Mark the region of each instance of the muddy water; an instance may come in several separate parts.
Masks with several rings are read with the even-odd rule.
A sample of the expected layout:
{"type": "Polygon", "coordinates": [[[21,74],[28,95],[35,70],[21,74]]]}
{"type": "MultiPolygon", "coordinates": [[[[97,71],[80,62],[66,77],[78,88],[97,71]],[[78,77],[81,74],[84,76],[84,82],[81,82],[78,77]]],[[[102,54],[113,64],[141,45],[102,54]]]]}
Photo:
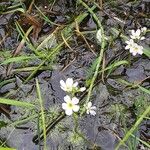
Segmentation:
{"type": "MultiPolygon", "coordinates": [[[[74,149],[72,150],[85,149],[94,149],[90,142],[97,145],[95,149],[114,150],[115,146],[118,141],[118,136],[123,137],[122,122],[125,120],[122,120],[121,115],[117,108],[127,114],[125,119],[127,127],[131,127],[135,120],[134,104],[134,100],[139,99],[139,95],[142,95],[145,99],[149,100],[150,96],[142,93],[142,92],[136,89],[131,90],[125,88],[125,85],[120,83],[117,79],[120,78],[133,83],[143,80],[150,75],[150,63],[147,58],[138,56],[132,60],[131,66],[121,66],[117,69],[107,78],[106,78],[104,83],[99,83],[94,89],[91,98],[97,108],[97,114],[95,117],[91,116],[86,116],[80,119],[79,120],[79,128],[90,143],[87,143],[82,140],[80,142],[73,144],[69,141],[70,135],[74,125],[71,117],[65,117],[49,134],[47,138],[47,145],[50,149],[55,150],[74,149]]],[[[56,63],[53,67],[53,70],[40,71],[35,75],[39,80],[41,91],[44,101],[45,108],[47,111],[58,106],[58,111],[61,111],[61,104],[65,95],[65,94],[60,88],[59,80],[71,77],[79,81],[81,85],[83,84],[87,75],[87,70],[90,66],[96,57],[87,47],[82,39],[74,35],[71,45],[74,51],[71,51],[65,46],[59,55],[56,63]]],[[[136,28],[138,24],[148,26],[146,14],[148,14],[147,1],[136,3],[131,6],[130,2],[126,4],[119,1],[118,5],[112,4],[115,7],[105,6],[105,13],[97,11],[97,14],[102,21],[107,34],[109,34],[109,28],[113,26],[120,28],[127,34],[129,29],[136,28]],[[126,25],[107,16],[112,13],[112,16],[118,16],[122,19],[126,18],[126,25]],[[143,17],[138,12],[139,8],[145,16],[143,17]],[[126,14],[127,11],[130,14],[126,14]]],[[[42,142],[38,145],[32,141],[33,137],[37,134],[37,124],[38,120],[37,118],[17,126],[16,128],[7,126],[0,129],[0,140],[5,141],[4,145],[15,148],[19,150],[25,149],[26,150],[43,149],[43,144],[42,142]]],[[[0,81],[11,79],[9,82],[0,86],[0,96],[4,96],[11,91],[14,91],[10,98],[36,103],[37,96],[35,84],[35,80],[33,79],[26,84],[23,84],[24,79],[30,74],[25,72],[13,73],[6,76],[7,68],[5,65],[0,65],[0,81]],[[19,91],[15,92],[18,87],[21,87],[19,91]]],[[[5,58],[10,57],[13,51],[19,43],[17,35],[18,34],[13,25],[14,22],[14,18],[17,18],[19,14],[9,14],[5,15],[0,15],[0,39],[5,38],[0,47],[1,48],[0,55],[0,62],[2,62],[5,58]]],[[[67,24],[75,20],[71,19],[79,14],[83,9],[79,7],[78,11],[74,1],[64,1],[58,1],[53,7],[54,14],[50,14],[49,16],[55,23],[62,24],[67,24]]],[[[27,118],[33,114],[32,111],[13,106],[9,107],[7,106],[7,112],[2,111],[0,118],[0,121],[7,123],[13,122],[21,118],[27,118]]],[[[121,39],[117,39],[106,51],[106,63],[110,62],[116,58],[120,59],[127,58],[127,53],[121,53],[124,48],[121,39]]],[[[149,139],[150,135],[148,131],[150,123],[146,121],[141,124],[138,136],[147,141],[149,139]]],[[[96,25],[92,18],[89,16],[81,23],[81,30],[95,30],[96,25]]],[[[95,34],[89,34],[87,37],[88,41],[95,49],[95,53],[98,54],[99,48],[95,38],[95,34]]],[[[40,41],[43,35],[55,28],[53,25],[44,24],[38,39],[40,41]]],[[[42,4],[38,3],[39,6],[45,8],[50,7],[46,1],[42,4]]],[[[142,86],[149,87],[150,85],[147,79],[142,86]]],[[[0,5],[10,5],[10,2],[2,1],[0,5]]],[[[27,53],[30,50],[24,45],[23,51],[27,53]]],[[[30,64],[38,64],[39,62],[32,62],[30,64]]],[[[144,43],[147,47],[148,40],[144,43]]],[[[14,65],[14,69],[20,66],[14,65]]]]}

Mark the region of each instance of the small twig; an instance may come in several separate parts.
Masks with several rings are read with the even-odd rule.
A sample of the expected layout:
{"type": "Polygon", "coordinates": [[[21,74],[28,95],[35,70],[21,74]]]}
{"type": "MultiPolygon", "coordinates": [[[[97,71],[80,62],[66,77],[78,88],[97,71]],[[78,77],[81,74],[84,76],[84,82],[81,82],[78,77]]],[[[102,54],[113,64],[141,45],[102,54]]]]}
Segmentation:
{"type": "Polygon", "coordinates": [[[103,9],[103,0],[99,0],[99,4],[101,9],[103,9]]]}
{"type": "Polygon", "coordinates": [[[2,45],[2,44],[8,36],[9,34],[8,32],[0,41],[0,45],[2,45]]]}
{"type": "Polygon", "coordinates": [[[70,62],[68,62],[70,63],[66,65],[61,71],[62,72],[63,72],[73,63],[76,59],[76,57],[74,57],[74,59],[70,62]]]}
{"type": "Polygon", "coordinates": [[[67,47],[73,52],[74,51],[70,46],[63,35],[62,31],[61,34],[61,35],[64,42],[67,47]]]}
{"type": "Polygon", "coordinates": [[[76,27],[76,31],[83,39],[88,47],[95,56],[97,56],[97,55],[91,47],[82,33],[80,32],[79,27],[79,26],[76,20],[75,19],[76,27]]]}

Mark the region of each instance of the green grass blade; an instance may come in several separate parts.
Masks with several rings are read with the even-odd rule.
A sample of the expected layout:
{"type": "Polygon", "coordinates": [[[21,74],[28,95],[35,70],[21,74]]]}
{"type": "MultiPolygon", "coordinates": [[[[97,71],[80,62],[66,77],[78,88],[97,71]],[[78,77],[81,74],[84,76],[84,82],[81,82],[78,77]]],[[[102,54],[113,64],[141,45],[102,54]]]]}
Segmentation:
{"type": "Polygon", "coordinates": [[[30,108],[33,107],[34,107],[36,106],[30,103],[24,102],[23,102],[11,99],[0,98],[0,103],[5,104],[17,106],[30,108]]]}
{"type": "Polygon", "coordinates": [[[131,134],[132,137],[136,138],[136,140],[137,140],[143,144],[144,145],[148,147],[149,148],[150,148],[150,144],[144,141],[137,137],[134,136],[136,135],[131,134]]]}
{"type": "Polygon", "coordinates": [[[38,114],[36,114],[31,116],[30,116],[24,119],[21,119],[20,121],[20,119],[16,121],[15,121],[7,126],[15,126],[24,124],[29,122],[29,121],[34,119],[38,117],[38,114]]]}
{"type": "Polygon", "coordinates": [[[0,147],[0,150],[17,150],[13,148],[10,148],[0,147]]]}
{"type": "Polygon", "coordinates": [[[15,82],[15,80],[17,79],[13,78],[11,79],[0,81],[0,88],[9,83],[15,82]]]}
{"type": "Polygon", "coordinates": [[[13,57],[6,60],[1,63],[0,65],[4,65],[5,63],[5,65],[9,63],[16,62],[20,62],[31,59],[35,59],[38,57],[34,56],[16,56],[18,57],[13,57]]]}
{"type": "Polygon", "coordinates": [[[128,63],[128,61],[124,60],[116,62],[115,62],[104,69],[99,71],[100,72],[106,71],[111,69],[111,70],[121,65],[129,64],[128,63]]]}
{"type": "Polygon", "coordinates": [[[148,94],[150,94],[150,90],[147,89],[139,85],[138,84],[139,89],[148,94]]]}
{"type": "Polygon", "coordinates": [[[144,112],[136,122],[133,126],[126,134],[124,137],[119,143],[115,149],[116,150],[118,150],[120,146],[124,144],[132,134],[134,131],[139,125],[143,120],[150,112],[150,106],[148,106],[146,110],[144,112]]]}
{"type": "MultiPolygon", "coordinates": [[[[36,67],[35,65],[34,67],[30,67],[20,68],[14,69],[13,68],[12,73],[23,72],[27,72],[36,70],[38,66],[36,67]]],[[[43,66],[38,70],[51,70],[52,68],[52,66],[43,66]]],[[[0,85],[1,87],[1,82],[0,85]]]]}
{"type": "Polygon", "coordinates": [[[43,128],[44,142],[44,150],[48,149],[46,147],[46,127],[45,120],[44,111],[43,102],[42,98],[39,84],[38,79],[36,79],[36,83],[37,93],[40,105],[41,110],[42,124],[43,128]]]}
{"type": "Polygon", "coordinates": [[[57,26],[59,25],[53,22],[46,16],[45,15],[36,5],[34,5],[35,7],[39,12],[43,18],[47,23],[52,24],[57,26]]]}
{"type": "Polygon", "coordinates": [[[146,56],[150,58],[150,49],[146,48],[145,47],[143,51],[146,56]]]}
{"type": "Polygon", "coordinates": [[[18,12],[25,13],[25,10],[22,8],[16,8],[16,9],[4,12],[1,14],[8,14],[18,12]]]}

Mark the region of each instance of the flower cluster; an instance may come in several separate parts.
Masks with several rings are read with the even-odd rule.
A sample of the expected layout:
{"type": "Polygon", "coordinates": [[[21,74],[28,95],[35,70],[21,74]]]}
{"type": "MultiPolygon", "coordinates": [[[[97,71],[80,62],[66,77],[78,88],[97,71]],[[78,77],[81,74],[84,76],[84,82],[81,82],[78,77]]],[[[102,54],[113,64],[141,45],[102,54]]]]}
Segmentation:
{"type": "MultiPolygon", "coordinates": [[[[77,92],[82,92],[86,90],[86,88],[84,87],[79,88],[78,86],[78,82],[75,82],[75,84],[72,78],[68,78],[65,83],[63,80],[60,80],[60,86],[62,90],[66,91],[69,95],[66,95],[64,98],[65,103],[62,103],[62,108],[65,110],[65,114],[70,116],[71,114],[72,116],[73,112],[78,112],[80,108],[79,104],[78,106],[79,101],[80,100],[73,95],[77,92]],[[70,95],[72,96],[69,96],[70,95]]],[[[96,115],[96,111],[95,113],[96,107],[91,105],[93,104],[90,102],[86,105],[83,106],[87,109],[86,110],[87,114],[96,115]]]]}
{"type": "Polygon", "coordinates": [[[146,38],[142,35],[145,35],[147,29],[148,28],[144,27],[140,29],[138,29],[135,31],[136,30],[131,30],[131,34],[130,37],[131,39],[125,42],[127,44],[125,48],[125,49],[129,49],[130,53],[132,53],[133,57],[134,56],[137,54],[138,54],[142,55],[143,53],[143,47],[137,44],[137,42],[141,41],[139,40],[143,40],[146,38]]]}

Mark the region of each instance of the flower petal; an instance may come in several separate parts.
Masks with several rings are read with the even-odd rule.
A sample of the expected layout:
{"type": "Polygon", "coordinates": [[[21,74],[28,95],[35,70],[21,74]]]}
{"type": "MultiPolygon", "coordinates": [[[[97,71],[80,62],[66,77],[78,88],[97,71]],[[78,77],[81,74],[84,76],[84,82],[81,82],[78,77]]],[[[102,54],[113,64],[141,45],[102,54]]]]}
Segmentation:
{"type": "Polygon", "coordinates": [[[96,110],[96,106],[92,106],[91,109],[92,110],[96,110]]]}
{"type": "Polygon", "coordinates": [[[73,112],[72,109],[67,109],[66,111],[65,109],[65,114],[69,116],[72,115],[73,112]]]}
{"type": "Polygon", "coordinates": [[[71,99],[67,94],[64,98],[64,101],[67,103],[71,101],[71,99]]]}
{"type": "Polygon", "coordinates": [[[75,82],[73,85],[73,87],[77,87],[78,86],[78,82],[75,82]]]}
{"type": "Polygon", "coordinates": [[[132,39],[136,39],[134,35],[130,35],[130,36],[132,39]]]}
{"type": "Polygon", "coordinates": [[[144,40],[145,38],[143,35],[140,39],[140,40],[144,40]]]}
{"type": "Polygon", "coordinates": [[[62,80],[60,80],[60,84],[62,87],[66,87],[66,85],[64,81],[62,80]]]}
{"type": "Polygon", "coordinates": [[[133,39],[128,40],[130,41],[130,44],[134,44],[135,42],[134,43],[133,39]]]}
{"type": "Polygon", "coordinates": [[[68,78],[66,81],[66,86],[68,87],[72,87],[73,85],[73,79],[72,78],[68,78]]]}
{"type": "Polygon", "coordinates": [[[141,28],[141,32],[146,32],[147,28],[146,27],[142,27],[144,28],[141,28]]]}
{"type": "Polygon", "coordinates": [[[66,103],[62,103],[62,107],[65,111],[67,108],[67,104],[66,103]]]}
{"type": "Polygon", "coordinates": [[[137,52],[141,55],[144,53],[142,52],[144,51],[140,50],[137,52]]]}
{"type": "Polygon", "coordinates": [[[96,112],[94,110],[90,110],[90,114],[94,116],[96,115],[96,112]]]}
{"type": "Polygon", "coordinates": [[[129,45],[126,45],[125,49],[130,49],[129,45]]]}
{"type": "Polygon", "coordinates": [[[135,35],[135,30],[131,30],[131,34],[134,35],[135,35]]]}
{"type": "Polygon", "coordinates": [[[138,52],[132,52],[132,54],[134,57],[137,53],[138,52]]]}
{"type": "Polygon", "coordinates": [[[131,43],[129,41],[125,41],[126,45],[127,44],[131,43]]]}
{"type": "Polygon", "coordinates": [[[139,54],[143,54],[143,47],[141,46],[137,47],[139,48],[137,53],[139,54]]]}
{"type": "Polygon", "coordinates": [[[91,108],[92,104],[91,102],[88,102],[87,107],[90,108],[91,108]]]}
{"type": "Polygon", "coordinates": [[[130,53],[134,52],[134,49],[132,48],[130,48],[129,52],[130,50],[130,53]]]}
{"type": "Polygon", "coordinates": [[[74,112],[78,112],[80,107],[78,106],[80,105],[74,105],[73,110],[74,112]]]}
{"type": "Polygon", "coordinates": [[[139,30],[138,28],[135,34],[137,35],[135,36],[140,36],[141,32],[140,28],[139,30]]]}
{"type": "Polygon", "coordinates": [[[90,112],[90,110],[88,108],[86,112],[88,115],[90,112]]]}
{"type": "Polygon", "coordinates": [[[86,90],[86,88],[85,87],[81,87],[80,90],[82,92],[86,90]]]}
{"type": "Polygon", "coordinates": [[[72,98],[72,103],[74,104],[78,104],[79,103],[79,99],[75,97],[72,98]]]}
{"type": "Polygon", "coordinates": [[[61,86],[61,89],[65,91],[67,91],[66,88],[65,88],[61,86]]]}

